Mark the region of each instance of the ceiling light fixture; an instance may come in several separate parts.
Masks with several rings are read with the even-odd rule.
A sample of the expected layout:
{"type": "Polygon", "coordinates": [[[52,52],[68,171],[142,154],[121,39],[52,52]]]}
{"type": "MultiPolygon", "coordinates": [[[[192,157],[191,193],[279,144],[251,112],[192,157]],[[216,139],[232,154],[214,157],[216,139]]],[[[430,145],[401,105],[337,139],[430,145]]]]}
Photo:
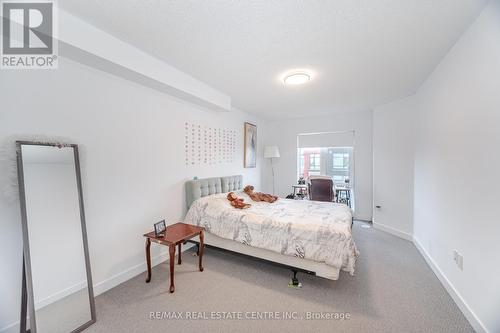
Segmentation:
{"type": "Polygon", "coordinates": [[[296,71],[286,75],[283,80],[284,84],[287,85],[299,85],[304,84],[310,81],[312,76],[308,73],[304,71],[296,71]]]}

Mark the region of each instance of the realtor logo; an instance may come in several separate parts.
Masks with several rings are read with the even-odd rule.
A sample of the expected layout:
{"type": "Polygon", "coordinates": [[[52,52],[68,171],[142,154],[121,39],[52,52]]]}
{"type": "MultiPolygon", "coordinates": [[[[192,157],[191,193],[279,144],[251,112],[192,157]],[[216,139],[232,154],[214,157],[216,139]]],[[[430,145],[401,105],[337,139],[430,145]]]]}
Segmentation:
{"type": "Polygon", "coordinates": [[[55,25],[54,5],[53,1],[28,1],[19,0],[17,1],[3,1],[1,6],[2,10],[2,49],[1,69],[46,69],[57,68],[57,41],[54,37],[55,25]]]}

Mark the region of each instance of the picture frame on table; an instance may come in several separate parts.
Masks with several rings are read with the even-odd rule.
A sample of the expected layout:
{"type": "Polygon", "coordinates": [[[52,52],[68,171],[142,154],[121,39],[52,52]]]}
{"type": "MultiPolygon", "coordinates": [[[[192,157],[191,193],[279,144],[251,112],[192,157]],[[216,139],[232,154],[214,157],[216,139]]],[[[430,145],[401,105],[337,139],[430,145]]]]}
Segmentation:
{"type": "Polygon", "coordinates": [[[166,224],[165,220],[162,220],[154,224],[154,232],[156,237],[161,237],[165,235],[166,228],[166,224]]]}

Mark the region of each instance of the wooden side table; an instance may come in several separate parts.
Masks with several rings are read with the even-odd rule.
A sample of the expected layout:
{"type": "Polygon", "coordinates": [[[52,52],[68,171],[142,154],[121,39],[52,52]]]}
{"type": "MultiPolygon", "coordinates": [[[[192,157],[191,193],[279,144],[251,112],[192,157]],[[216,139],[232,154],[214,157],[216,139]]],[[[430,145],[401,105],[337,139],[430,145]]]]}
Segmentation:
{"type": "Polygon", "coordinates": [[[154,231],[143,235],[146,239],[146,250],[147,272],[146,284],[150,282],[152,273],[151,268],[151,257],[150,253],[151,241],[159,244],[169,246],[170,266],[170,293],[175,292],[174,277],[174,265],[176,246],[178,246],[178,264],[180,265],[182,261],[181,258],[181,245],[190,239],[199,236],[200,241],[199,244],[199,270],[203,271],[202,259],[204,247],[204,228],[183,223],[175,223],[175,224],[168,226],[163,237],[156,237],[154,231]]]}

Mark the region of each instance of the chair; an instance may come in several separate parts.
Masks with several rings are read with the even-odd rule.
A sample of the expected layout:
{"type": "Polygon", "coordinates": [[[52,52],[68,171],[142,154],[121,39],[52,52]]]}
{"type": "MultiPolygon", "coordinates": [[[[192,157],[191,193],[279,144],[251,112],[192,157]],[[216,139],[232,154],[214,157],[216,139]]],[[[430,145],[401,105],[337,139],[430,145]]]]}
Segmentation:
{"type": "Polygon", "coordinates": [[[335,198],[335,190],[333,181],[331,177],[325,176],[311,176],[308,180],[309,199],[315,201],[333,202],[335,198]]]}

